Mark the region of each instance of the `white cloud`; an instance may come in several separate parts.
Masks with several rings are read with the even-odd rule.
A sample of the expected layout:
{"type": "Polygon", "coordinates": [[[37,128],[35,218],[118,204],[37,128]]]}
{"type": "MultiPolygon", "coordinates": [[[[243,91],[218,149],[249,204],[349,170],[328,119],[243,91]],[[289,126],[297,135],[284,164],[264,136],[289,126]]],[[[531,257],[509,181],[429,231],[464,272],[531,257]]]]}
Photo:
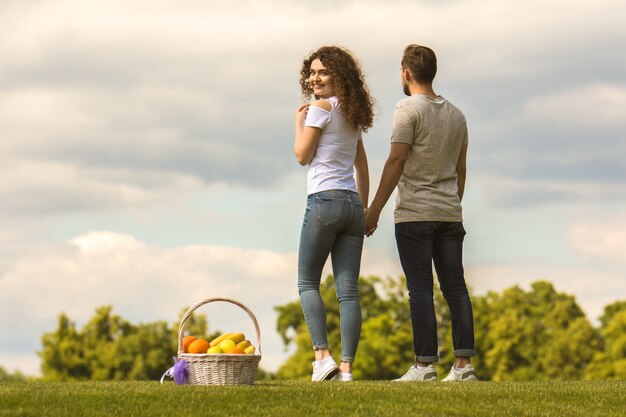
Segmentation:
{"type": "MultiPolygon", "coordinates": [[[[612,201],[618,201],[626,199],[626,183],[620,182],[615,183],[611,182],[599,183],[590,179],[568,178],[530,178],[533,174],[529,173],[524,178],[478,174],[474,184],[479,187],[487,201],[496,207],[515,208],[522,209],[550,204],[567,205],[583,202],[612,201]]],[[[510,159],[510,167],[518,165],[522,167],[528,162],[530,155],[519,154],[516,159],[510,159]]],[[[547,167],[550,163],[547,159],[541,167],[547,167]]],[[[503,159],[498,163],[502,165],[506,164],[507,159],[503,159]]]]}
{"type": "Polygon", "coordinates": [[[0,366],[9,372],[20,372],[25,375],[32,376],[37,376],[41,374],[40,363],[37,357],[31,353],[10,353],[0,352],[0,366]]]}
{"type": "Polygon", "coordinates": [[[595,257],[612,263],[616,265],[626,265],[626,212],[619,215],[611,216],[608,218],[585,221],[571,225],[569,232],[568,239],[569,243],[574,250],[584,255],[595,257]]]}
{"type": "Polygon", "coordinates": [[[98,128],[98,116],[94,114],[89,114],[86,109],[78,94],[74,92],[44,89],[40,88],[23,88],[18,90],[6,92],[0,96],[0,121],[2,128],[2,133],[8,137],[14,137],[15,141],[4,141],[1,145],[3,150],[10,151],[26,142],[38,140],[40,145],[47,136],[98,128]],[[47,135],[42,135],[45,131],[47,135]]]}
{"type": "Polygon", "coordinates": [[[574,130],[578,128],[601,130],[611,130],[617,128],[626,128],[626,86],[621,85],[600,84],[577,87],[554,94],[535,97],[528,102],[523,110],[524,115],[529,118],[544,123],[574,130]]]}
{"type": "Polygon", "coordinates": [[[112,168],[86,167],[82,169],[72,164],[43,160],[37,161],[19,160],[8,162],[0,168],[0,174],[4,179],[0,186],[3,203],[0,207],[0,212],[13,217],[30,217],[35,221],[40,221],[42,216],[75,213],[81,211],[97,212],[123,210],[171,201],[173,192],[181,198],[188,192],[198,187],[198,181],[192,177],[155,171],[135,171],[123,168],[112,168]]]}
{"type": "MultiPolygon", "coordinates": [[[[88,233],[72,239],[69,245],[54,248],[46,247],[19,260],[0,277],[0,337],[3,346],[9,347],[17,339],[19,343],[2,355],[25,355],[24,349],[32,351],[40,348],[38,341],[41,334],[54,329],[56,316],[63,311],[79,323],[84,323],[99,305],[113,305],[115,312],[132,321],[150,322],[160,320],[175,321],[181,309],[206,298],[221,297],[233,298],[247,305],[260,322],[264,355],[263,365],[266,369],[276,369],[287,357],[282,348],[282,343],[274,329],[276,320],[273,306],[297,300],[295,254],[281,254],[263,250],[246,250],[208,245],[188,246],[169,250],[149,246],[130,236],[105,231],[88,233]]],[[[207,306],[198,312],[207,314],[211,329],[234,330],[241,329],[254,338],[254,326],[243,310],[207,306]]]]}
{"type": "Polygon", "coordinates": [[[90,232],[84,235],[71,239],[69,243],[77,247],[84,255],[95,255],[113,252],[142,250],[147,246],[143,243],[130,236],[106,231],[104,232],[90,232]]]}
{"type": "MultiPolygon", "coordinates": [[[[467,88],[466,108],[485,110],[484,94],[477,100],[471,86],[486,87],[466,80],[504,80],[511,86],[537,80],[537,72],[569,60],[583,60],[574,45],[614,43],[624,2],[605,0],[598,3],[557,1],[548,6],[538,0],[518,3],[460,1],[450,2],[347,2],[310,5],[287,1],[247,1],[234,5],[201,1],[123,1],[93,2],[61,1],[3,2],[0,24],[4,41],[0,46],[0,135],[0,164],[31,165],[26,174],[0,190],[0,200],[9,201],[16,198],[14,190],[23,189],[39,194],[42,207],[93,210],[97,207],[135,207],[143,202],[162,202],[153,195],[172,193],[171,181],[164,180],[162,190],[142,189],[137,177],[179,177],[174,181],[185,181],[184,193],[220,182],[253,186],[272,185],[292,172],[290,145],[291,128],[289,116],[299,99],[297,79],[301,57],[323,43],[340,43],[353,50],[364,66],[383,115],[389,115],[398,96],[397,67],[402,47],[411,41],[431,44],[440,55],[442,79],[467,88]],[[51,164],[64,167],[53,171],[63,183],[70,172],[75,189],[34,178],[32,172],[45,170],[51,164]],[[111,200],[100,204],[79,200],[90,197],[85,188],[107,193],[111,200]],[[313,35],[309,23],[322,19],[329,30],[313,35]],[[421,17],[418,26],[396,24],[412,13],[421,17]],[[138,174],[120,181],[120,171],[138,174]],[[385,37],[371,36],[383,30],[385,37]]],[[[609,104],[613,110],[593,116],[576,117],[582,121],[622,121],[624,90],[601,82],[581,91],[594,104],[609,104]]],[[[562,95],[530,98],[526,113],[537,116],[554,113],[580,91],[565,85],[562,95]]],[[[497,108],[515,101],[514,96],[498,95],[497,108]]],[[[499,141],[499,137],[485,137],[484,141],[499,141]]],[[[372,153],[372,162],[382,157],[372,153]]]]}

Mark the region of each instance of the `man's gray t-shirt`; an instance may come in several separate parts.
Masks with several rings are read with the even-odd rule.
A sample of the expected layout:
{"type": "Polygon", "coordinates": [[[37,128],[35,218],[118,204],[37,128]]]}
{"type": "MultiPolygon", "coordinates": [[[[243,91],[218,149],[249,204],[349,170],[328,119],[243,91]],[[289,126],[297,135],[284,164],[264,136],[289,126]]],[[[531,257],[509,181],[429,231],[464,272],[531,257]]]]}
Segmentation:
{"type": "Polygon", "coordinates": [[[435,98],[417,94],[399,101],[394,112],[391,143],[410,143],[411,147],[398,186],[394,216],[395,223],[418,221],[462,222],[462,209],[458,191],[456,167],[463,144],[469,142],[465,117],[461,111],[441,96],[435,98]]]}

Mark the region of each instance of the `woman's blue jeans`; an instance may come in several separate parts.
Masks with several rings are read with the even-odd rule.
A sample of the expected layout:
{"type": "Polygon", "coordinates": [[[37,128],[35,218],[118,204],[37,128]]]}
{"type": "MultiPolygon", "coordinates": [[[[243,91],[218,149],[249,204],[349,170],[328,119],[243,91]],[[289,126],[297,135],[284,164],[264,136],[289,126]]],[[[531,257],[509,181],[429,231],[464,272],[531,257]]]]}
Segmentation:
{"type": "Polygon", "coordinates": [[[321,272],[330,253],[334,277],[336,295],[340,306],[341,354],[341,361],[353,363],[358,345],[361,329],[361,313],[358,283],[364,235],[364,210],[358,193],[346,190],[329,190],[309,195],[300,238],[298,265],[298,288],[304,315],[311,337],[314,349],[328,349],[326,318],[326,309],[320,294],[321,272]]]}
{"type": "Polygon", "coordinates": [[[416,359],[421,362],[428,363],[438,361],[437,325],[433,297],[433,280],[432,267],[434,263],[441,290],[450,309],[454,352],[455,357],[469,357],[475,354],[472,304],[465,283],[462,259],[463,242],[466,232],[461,222],[416,221],[396,224],[395,231],[400,260],[406,276],[409,295],[410,309],[416,359]]]}

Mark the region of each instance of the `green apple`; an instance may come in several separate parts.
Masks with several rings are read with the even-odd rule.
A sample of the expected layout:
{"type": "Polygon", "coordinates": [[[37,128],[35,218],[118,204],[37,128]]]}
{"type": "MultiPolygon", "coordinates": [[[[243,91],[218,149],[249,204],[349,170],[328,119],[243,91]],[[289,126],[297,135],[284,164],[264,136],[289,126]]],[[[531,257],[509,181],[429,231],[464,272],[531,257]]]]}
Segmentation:
{"type": "Polygon", "coordinates": [[[220,354],[225,352],[218,346],[214,346],[214,347],[209,348],[207,352],[209,354],[220,354]]]}

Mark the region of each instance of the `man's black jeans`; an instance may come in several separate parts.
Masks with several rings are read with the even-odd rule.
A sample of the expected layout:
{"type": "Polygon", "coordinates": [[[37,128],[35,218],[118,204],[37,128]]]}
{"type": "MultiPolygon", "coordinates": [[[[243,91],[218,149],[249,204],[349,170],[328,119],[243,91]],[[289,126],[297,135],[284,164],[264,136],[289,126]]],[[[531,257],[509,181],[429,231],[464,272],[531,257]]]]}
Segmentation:
{"type": "Polygon", "coordinates": [[[451,316],[454,351],[455,357],[467,357],[475,355],[474,344],[473,311],[465,281],[462,259],[463,241],[466,232],[461,222],[441,222],[420,221],[414,222],[399,223],[395,225],[396,238],[401,264],[407,279],[414,344],[414,349],[417,361],[425,363],[432,363],[438,361],[437,326],[434,306],[433,279],[432,269],[433,261],[443,295],[449,305],[451,316]]]}

